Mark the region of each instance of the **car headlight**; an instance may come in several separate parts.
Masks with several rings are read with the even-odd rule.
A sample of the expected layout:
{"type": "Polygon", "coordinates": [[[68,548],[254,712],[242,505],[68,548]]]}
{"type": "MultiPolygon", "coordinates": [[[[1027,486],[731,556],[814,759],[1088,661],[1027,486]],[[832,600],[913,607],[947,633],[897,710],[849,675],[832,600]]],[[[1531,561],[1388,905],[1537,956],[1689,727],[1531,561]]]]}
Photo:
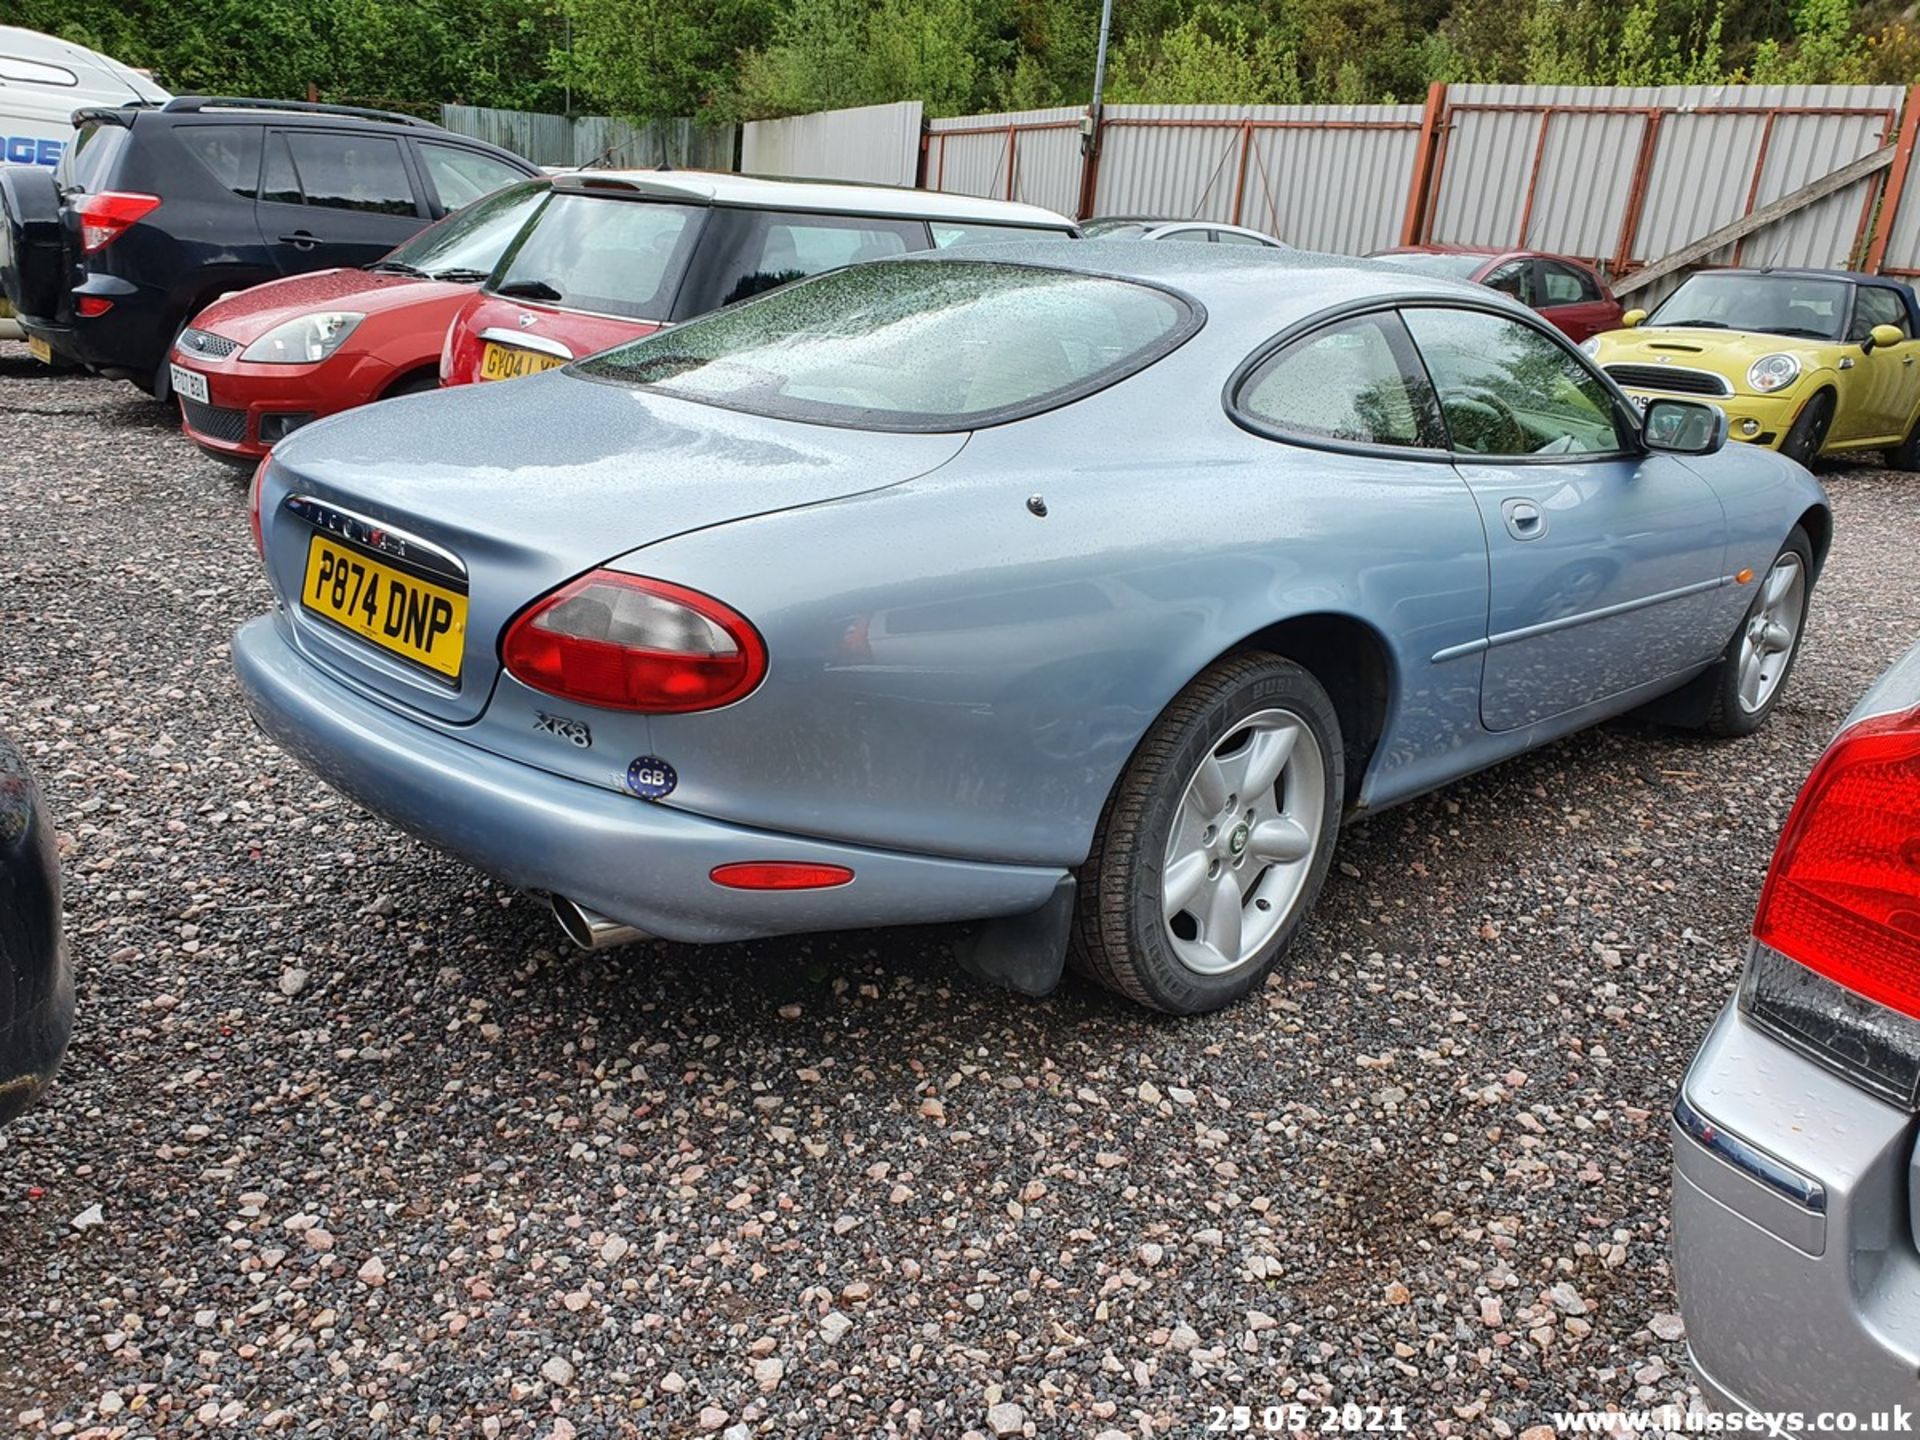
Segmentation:
{"type": "Polygon", "coordinates": [[[276,327],[252,342],[242,353],[241,360],[263,363],[310,364],[325,360],[333,354],[366,316],[356,312],[321,312],[300,317],[276,327]]]}
{"type": "Polygon", "coordinates": [[[1600,343],[1599,335],[1589,337],[1580,343],[1578,348],[1582,353],[1591,358],[1597,357],[1600,343]]]}
{"type": "Polygon", "coordinates": [[[1792,384],[1799,376],[1801,369],[1800,361],[1790,354],[1777,353],[1763,356],[1753,362],[1747,373],[1749,388],[1761,393],[1771,393],[1792,384]]]}

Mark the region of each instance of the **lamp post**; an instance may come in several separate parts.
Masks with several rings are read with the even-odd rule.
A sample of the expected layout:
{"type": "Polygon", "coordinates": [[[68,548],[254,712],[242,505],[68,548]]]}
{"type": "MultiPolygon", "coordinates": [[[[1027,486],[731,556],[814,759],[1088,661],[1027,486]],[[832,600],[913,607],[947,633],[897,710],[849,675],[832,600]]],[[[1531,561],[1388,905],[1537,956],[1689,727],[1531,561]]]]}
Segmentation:
{"type": "Polygon", "coordinates": [[[1112,16],[1113,0],[1103,0],[1091,104],[1081,123],[1081,147],[1083,155],[1083,172],[1079,211],[1079,218],[1084,219],[1091,217],[1096,196],[1104,81],[1112,16]]]}

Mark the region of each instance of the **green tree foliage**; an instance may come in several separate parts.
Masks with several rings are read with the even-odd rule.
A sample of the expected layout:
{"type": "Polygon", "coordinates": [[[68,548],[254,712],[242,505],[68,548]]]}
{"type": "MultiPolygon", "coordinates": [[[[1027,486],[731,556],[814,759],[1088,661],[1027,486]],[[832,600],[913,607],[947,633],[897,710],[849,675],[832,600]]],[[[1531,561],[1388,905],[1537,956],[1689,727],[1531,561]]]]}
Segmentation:
{"type": "Polygon", "coordinates": [[[576,98],[586,98],[586,108],[647,119],[695,115],[706,119],[724,115],[732,108],[739,81],[741,55],[764,43],[776,26],[778,0],[560,0],[571,23],[571,54],[559,58],[573,80],[576,98]]]}
{"type": "MultiPolygon", "coordinates": [[[[1101,0],[4,0],[6,22],[62,34],[151,69],[174,89],[296,97],[314,85],[324,98],[384,104],[430,114],[442,100],[557,111],[570,88],[574,109],[648,118],[685,115],[723,121],[917,98],[935,115],[1086,103],[1091,94],[1101,0]]],[[[1433,80],[1646,86],[1748,80],[1772,83],[1920,82],[1920,25],[1906,0],[1116,0],[1107,96],[1112,102],[1255,103],[1416,101],[1433,80]]]]}
{"type": "Polygon", "coordinates": [[[301,98],[314,86],[325,100],[383,105],[430,115],[447,101],[537,109],[560,109],[563,79],[557,53],[564,41],[564,24],[554,0],[5,0],[0,21],[73,39],[153,72],[174,91],[301,98]]]}

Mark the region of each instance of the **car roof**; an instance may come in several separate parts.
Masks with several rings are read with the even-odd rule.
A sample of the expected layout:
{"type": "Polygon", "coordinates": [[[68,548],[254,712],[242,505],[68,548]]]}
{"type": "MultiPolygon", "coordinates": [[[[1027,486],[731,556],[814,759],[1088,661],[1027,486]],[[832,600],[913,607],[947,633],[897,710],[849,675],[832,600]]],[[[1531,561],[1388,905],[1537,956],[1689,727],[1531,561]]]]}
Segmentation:
{"type": "Polygon", "coordinates": [[[1533,321],[1535,313],[1475,283],[1418,273],[1394,264],[1300,250],[1233,246],[1147,245],[1134,241],[1093,238],[1066,245],[1016,241],[962,247],[885,259],[876,263],[960,263],[994,261],[1150,283],[1189,295],[1234,329],[1243,319],[1269,333],[1337,305],[1356,301],[1429,298],[1463,300],[1485,309],[1490,301],[1533,321]]]}
{"type": "Polygon", "coordinates": [[[130,104],[159,104],[169,98],[169,93],[144,72],[138,71],[105,54],[59,37],[12,26],[0,26],[0,51],[18,58],[55,64],[74,71],[82,82],[76,89],[81,96],[101,97],[124,90],[130,104]]]}
{"type": "Polygon", "coordinates": [[[1055,229],[1071,228],[1074,222],[1059,213],[1027,204],[891,186],[772,178],[696,170],[593,170],[555,179],[557,190],[585,193],[596,192],[696,204],[978,222],[1055,229]]]}
{"type": "Polygon", "coordinates": [[[1574,266],[1591,271],[1598,270],[1594,263],[1577,256],[1537,249],[1458,244],[1424,244],[1394,247],[1373,252],[1374,256],[1383,257],[1402,255],[1458,255],[1468,257],[1482,257],[1489,260],[1504,258],[1523,258],[1549,260],[1574,266]]]}
{"type": "Polygon", "coordinates": [[[1720,267],[1697,272],[1703,274],[1836,280],[1885,287],[1910,292],[1910,286],[1892,277],[1855,271],[1812,267],[1747,267],[1720,267]]]}

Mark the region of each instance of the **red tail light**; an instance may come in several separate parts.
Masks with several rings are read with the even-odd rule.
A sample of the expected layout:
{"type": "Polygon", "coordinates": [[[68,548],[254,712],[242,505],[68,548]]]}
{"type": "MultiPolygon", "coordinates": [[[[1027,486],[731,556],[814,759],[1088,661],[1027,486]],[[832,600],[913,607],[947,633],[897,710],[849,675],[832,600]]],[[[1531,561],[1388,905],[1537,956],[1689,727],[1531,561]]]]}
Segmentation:
{"type": "Polygon", "coordinates": [[[729,888],[748,890],[787,890],[831,888],[851,883],[855,872],[843,866],[817,863],[764,861],[731,863],[716,867],[710,873],[710,879],[716,884],[729,888]]]}
{"type": "Polygon", "coordinates": [[[261,512],[261,494],[264,474],[269,461],[264,457],[255,469],[250,487],[248,504],[251,535],[257,552],[264,561],[263,522],[261,512]]]}
{"type": "Polygon", "coordinates": [[[160,197],[146,194],[110,191],[81,197],[74,207],[80,221],[81,245],[84,253],[94,253],[108,245],[126,230],[161,204],[160,197]]]}
{"type": "Polygon", "coordinates": [[[1843,732],[1816,765],[1803,788],[1780,839],[1763,891],[1754,926],[1754,939],[1857,994],[1912,1017],[1920,1017],[1920,708],[1903,714],[1871,718],[1843,732]]]}
{"type": "Polygon", "coordinates": [[[521,682],[556,697],[605,708],[652,713],[684,713],[718,708],[750,694],[767,672],[767,655],[761,636],[745,618],[709,596],[666,582],[599,570],[568,583],[520,615],[507,629],[502,649],[503,664],[521,682]]]}

